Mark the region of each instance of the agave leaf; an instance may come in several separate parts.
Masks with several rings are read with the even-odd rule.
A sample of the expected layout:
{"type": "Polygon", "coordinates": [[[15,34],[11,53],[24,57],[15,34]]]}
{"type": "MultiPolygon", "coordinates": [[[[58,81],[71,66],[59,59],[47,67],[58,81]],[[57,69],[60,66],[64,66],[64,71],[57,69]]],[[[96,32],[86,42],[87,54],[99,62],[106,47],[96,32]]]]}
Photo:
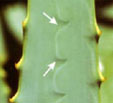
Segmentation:
{"type": "Polygon", "coordinates": [[[113,93],[113,9],[112,0],[110,4],[109,2],[109,5],[104,8],[102,8],[102,13],[101,20],[100,18],[102,25],[101,23],[100,28],[102,32],[102,34],[99,41],[99,56],[101,57],[99,57],[101,61],[101,68],[100,68],[103,75],[105,79],[105,81],[101,84],[100,93],[100,103],[113,103],[113,97],[112,99],[113,93]]]}
{"type": "Polygon", "coordinates": [[[0,65],[4,63],[6,61],[7,57],[7,55],[4,41],[2,31],[1,22],[0,25],[0,65]]]}
{"type": "Polygon", "coordinates": [[[2,64],[6,61],[7,57],[7,52],[6,54],[5,46],[3,38],[1,25],[0,23],[0,103],[8,103],[8,101],[9,89],[4,80],[4,79],[6,75],[7,74],[3,71],[2,67],[2,64]]]}
{"type": "Polygon", "coordinates": [[[3,79],[5,76],[6,75],[4,71],[3,72],[3,68],[2,70],[0,66],[0,103],[8,103],[8,99],[9,89],[4,81],[4,79],[3,79]]]}
{"type": "Polygon", "coordinates": [[[24,58],[23,62],[21,66],[22,73],[20,79],[20,84],[17,97],[15,101],[18,103],[63,103],[61,102],[68,103],[98,103],[98,95],[99,97],[98,91],[99,89],[96,83],[98,78],[97,74],[97,65],[96,42],[95,37],[97,34],[95,23],[94,0],[44,0],[46,1],[40,0],[29,0],[29,7],[28,5],[29,11],[29,18],[27,26],[26,25],[27,30],[24,43],[24,55],[23,53],[24,58]],[[55,61],[56,65],[54,70],[49,72],[44,78],[43,75],[48,68],[48,64],[50,64],[55,61]],[[51,17],[55,17],[58,25],[52,24],[49,23],[49,19],[44,16],[43,12],[47,13],[51,17]]]}
{"type": "Polygon", "coordinates": [[[113,18],[113,5],[109,6],[108,7],[103,9],[105,15],[106,15],[113,18]]]}
{"type": "Polygon", "coordinates": [[[22,43],[23,37],[23,33],[22,22],[23,22],[26,15],[26,9],[24,5],[20,4],[14,4],[16,5],[11,5],[6,7],[5,9],[4,7],[4,15],[6,16],[4,16],[6,19],[8,26],[11,31],[11,33],[12,31],[14,35],[15,33],[16,38],[20,40],[22,43]]]}
{"type": "Polygon", "coordinates": [[[0,103],[8,103],[8,99],[9,93],[10,92],[8,87],[5,82],[4,78],[6,77],[6,74],[2,67],[3,63],[5,63],[5,61],[6,61],[8,57],[5,46],[3,35],[1,23],[1,20],[0,23],[0,103]]]}
{"type": "Polygon", "coordinates": [[[104,76],[106,79],[102,84],[101,87],[100,91],[101,95],[101,103],[108,103],[108,101],[110,101],[109,103],[112,103],[113,99],[112,97],[113,95],[113,90],[112,92],[113,88],[113,68],[112,70],[113,66],[113,62],[112,64],[113,58],[113,29],[105,26],[101,26],[102,34],[102,35],[99,41],[99,53],[103,69],[102,68],[102,72],[104,76]]]}

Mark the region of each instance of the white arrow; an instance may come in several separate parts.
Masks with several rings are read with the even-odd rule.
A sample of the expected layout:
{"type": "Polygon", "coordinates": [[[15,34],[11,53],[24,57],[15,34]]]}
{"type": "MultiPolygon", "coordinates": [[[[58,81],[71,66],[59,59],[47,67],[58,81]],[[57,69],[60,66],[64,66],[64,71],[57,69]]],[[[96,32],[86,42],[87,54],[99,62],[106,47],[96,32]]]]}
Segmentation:
{"type": "Polygon", "coordinates": [[[52,18],[49,16],[44,12],[43,11],[43,15],[49,19],[50,20],[49,23],[58,25],[56,20],[53,16],[52,18]]]}
{"type": "Polygon", "coordinates": [[[43,74],[43,78],[44,77],[48,74],[50,70],[54,70],[56,63],[57,62],[54,62],[48,65],[48,70],[43,74]]]}

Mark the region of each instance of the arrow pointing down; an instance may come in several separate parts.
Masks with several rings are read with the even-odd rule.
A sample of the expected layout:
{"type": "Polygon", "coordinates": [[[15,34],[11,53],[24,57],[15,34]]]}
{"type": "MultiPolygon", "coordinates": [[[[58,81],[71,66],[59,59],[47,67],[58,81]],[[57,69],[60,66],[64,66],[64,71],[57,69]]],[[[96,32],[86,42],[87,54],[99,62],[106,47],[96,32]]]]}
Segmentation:
{"type": "Polygon", "coordinates": [[[43,11],[43,15],[49,19],[50,20],[49,23],[53,24],[58,25],[56,20],[55,17],[52,17],[52,18],[47,14],[44,12],[43,11]]]}

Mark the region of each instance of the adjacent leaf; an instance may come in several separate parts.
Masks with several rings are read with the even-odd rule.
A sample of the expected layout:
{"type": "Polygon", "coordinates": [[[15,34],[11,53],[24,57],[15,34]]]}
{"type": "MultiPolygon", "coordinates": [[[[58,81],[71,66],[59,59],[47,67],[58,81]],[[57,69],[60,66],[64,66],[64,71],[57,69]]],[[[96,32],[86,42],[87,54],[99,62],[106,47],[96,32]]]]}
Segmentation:
{"type": "Polygon", "coordinates": [[[20,40],[22,43],[23,37],[23,33],[22,22],[23,22],[26,15],[26,9],[24,5],[20,4],[14,4],[16,5],[7,6],[4,10],[5,17],[10,30],[14,33],[12,34],[15,34],[16,38],[20,40]]]}
{"type": "Polygon", "coordinates": [[[4,63],[6,61],[7,57],[7,55],[4,41],[2,30],[1,23],[0,24],[0,65],[4,63]]]}
{"type": "Polygon", "coordinates": [[[2,65],[6,60],[7,59],[7,55],[4,42],[2,31],[1,22],[0,24],[0,103],[8,103],[9,89],[5,82],[4,77],[5,79],[6,74],[3,70],[2,65]]]}
{"type": "Polygon", "coordinates": [[[102,72],[104,76],[106,79],[102,84],[101,87],[100,91],[101,95],[101,103],[107,103],[109,102],[107,101],[112,101],[108,103],[113,103],[112,102],[113,100],[112,95],[113,97],[113,68],[112,70],[113,66],[113,62],[112,64],[113,58],[113,29],[111,28],[109,28],[105,26],[101,26],[102,34],[102,35],[99,41],[99,51],[101,62],[102,62],[103,70],[102,72]]]}
{"type": "Polygon", "coordinates": [[[112,103],[113,101],[113,97],[112,99],[113,93],[113,62],[112,64],[113,60],[113,8],[112,1],[109,1],[107,5],[107,1],[106,2],[102,1],[104,2],[102,3],[106,3],[106,6],[103,8],[101,8],[101,13],[100,18],[101,16],[100,21],[101,21],[100,23],[104,25],[100,25],[100,28],[102,32],[102,35],[100,36],[99,45],[98,44],[99,50],[99,54],[100,58],[99,56],[101,63],[101,71],[105,79],[104,83],[103,81],[100,88],[100,103],[112,103]]]}
{"type": "Polygon", "coordinates": [[[4,79],[3,79],[6,74],[5,73],[1,68],[0,66],[0,103],[8,103],[8,99],[9,89],[4,81],[4,79]]]}
{"type": "Polygon", "coordinates": [[[112,17],[113,19],[113,5],[109,6],[108,7],[103,9],[104,13],[104,15],[109,16],[107,17],[112,17]]]}
{"type": "Polygon", "coordinates": [[[5,76],[6,75],[4,71],[3,70],[2,68],[1,70],[1,65],[6,61],[7,57],[7,53],[6,53],[4,41],[2,32],[1,23],[0,25],[0,103],[8,103],[8,98],[9,90],[3,79],[5,76]]]}

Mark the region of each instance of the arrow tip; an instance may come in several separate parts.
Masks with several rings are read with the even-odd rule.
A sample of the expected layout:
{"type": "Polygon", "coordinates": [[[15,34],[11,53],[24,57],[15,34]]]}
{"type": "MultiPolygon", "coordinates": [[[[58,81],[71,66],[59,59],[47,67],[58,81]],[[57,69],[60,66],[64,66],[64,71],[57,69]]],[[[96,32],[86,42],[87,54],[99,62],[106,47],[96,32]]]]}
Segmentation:
{"type": "Polygon", "coordinates": [[[54,70],[56,63],[57,62],[52,62],[54,63],[49,64],[48,67],[53,70],[54,70]]]}
{"type": "Polygon", "coordinates": [[[56,19],[53,17],[50,21],[51,25],[52,24],[58,25],[56,19]]]}

